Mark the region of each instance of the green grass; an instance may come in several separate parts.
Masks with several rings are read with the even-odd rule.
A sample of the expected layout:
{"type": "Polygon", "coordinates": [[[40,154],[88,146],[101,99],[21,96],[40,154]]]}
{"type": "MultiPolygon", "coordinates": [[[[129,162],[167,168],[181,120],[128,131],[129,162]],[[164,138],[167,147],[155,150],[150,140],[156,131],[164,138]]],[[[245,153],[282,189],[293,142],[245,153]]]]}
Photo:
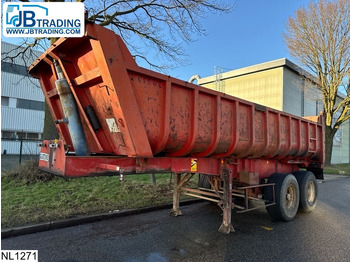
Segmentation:
{"type": "Polygon", "coordinates": [[[338,164],[326,166],[324,169],[324,173],[327,174],[341,174],[350,175],[350,163],[346,163],[348,164],[338,164]]]}
{"type": "Polygon", "coordinates": [[[144,207],[149,206],[153,206],[172,202],[173,183],[170,180],[170,174],[156,174],[157,184],[155,185],[150,184],[150,175],[126,175],[124,181],[119,181],[119,176],[105,177],[91,177],[68,179],[52,176],[38,171],[34,166],[29,164],[23,166],[18,170],[3,173],[1,179],[1,209],[2,227],[10,227],[68,218],[80,215],[144,207]]]}
{"type": "MultiPolygon", "coordinates": [[[[30,162],[10,171],[3,171],[1,177],[1,216],[2,227],[11,227],[69,218],[76,216],[104,212],[152,206],[164,204],[172,202],[173,182],[170,178],[170,174],[156,174],[157,185],[150,184],[150,175],[126,175],[124,181],[119,181],[119,176],[105,177],[90,177],[69,179],[53,176],[40,171],[36,167],[34,163],[30,162]]],[[[324,170],[325,173],[332,174],[344,173],[350,175],[350,164],[328,165],[324,170]]],[[[193,186],[197,181],[196,175],[192,180],[193,186]]]]}

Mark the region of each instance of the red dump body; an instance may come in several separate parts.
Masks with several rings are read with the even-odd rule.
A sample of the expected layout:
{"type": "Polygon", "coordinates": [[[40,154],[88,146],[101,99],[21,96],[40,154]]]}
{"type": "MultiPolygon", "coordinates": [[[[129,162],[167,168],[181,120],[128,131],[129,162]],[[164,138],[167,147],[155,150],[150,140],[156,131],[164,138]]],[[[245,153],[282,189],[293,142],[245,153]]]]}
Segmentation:
{"type": "MultiPolygon", "coordinates": [[[[31,66],[30,73],[39,79],[54,120],[65,118],[54,82],[57,78],[51,59],[59,61],[76,100],[85,134],[90,152],[133,157],[174,156],[189,156],[223,158],[227,157],[242,158],[273,158],[322,162],[324,149],[323,128],[322,124],[314,122],[233,97],[139,67],[137,65],[121,39],[111,31],[93,24],[87,24],[86,37],[78,38],[60,39],[31,66]],[[92,106],[101,125],[100,130],[94,131],[84,110],[87,106],[92,106]]],[[[61,138],[74,151],[69,132],[64,123],[57,126],[61,138]]]]}

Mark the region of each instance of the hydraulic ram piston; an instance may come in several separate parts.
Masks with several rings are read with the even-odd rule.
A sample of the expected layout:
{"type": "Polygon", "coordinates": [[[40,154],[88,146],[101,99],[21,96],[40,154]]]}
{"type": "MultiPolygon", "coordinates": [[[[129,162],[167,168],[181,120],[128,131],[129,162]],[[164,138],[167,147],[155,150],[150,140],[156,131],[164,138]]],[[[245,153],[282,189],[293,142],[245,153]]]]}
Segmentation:
{"type": "Polygon", "coordinates": [[[75,100],[68,83],[57,60],[54,60],[54,64],[57,74],[58,78],[55,82],[56,89],[60,99],[65,117],[68,120],[66,124],[67,124],[75,152],[77,156],[83,156],[88,155],[89,151],[88,152],[88,147],[82,126],[77,107],[75,100]]]}

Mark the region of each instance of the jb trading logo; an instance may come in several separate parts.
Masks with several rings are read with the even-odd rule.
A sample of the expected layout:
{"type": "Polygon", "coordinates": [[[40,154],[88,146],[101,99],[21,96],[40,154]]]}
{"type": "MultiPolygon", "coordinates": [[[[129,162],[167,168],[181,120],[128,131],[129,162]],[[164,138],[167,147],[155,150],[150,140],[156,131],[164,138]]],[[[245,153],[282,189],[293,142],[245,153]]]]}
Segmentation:
{"type": "Polygon", "coordinates": [[[3,24],[3,32],[5,37],[81,37],[84,33],[84,4],[80,2],[58,3],[50,3],[47,2],[43,3],[4,3],[3,8],[3,19],[5,20],[3,24]]]}

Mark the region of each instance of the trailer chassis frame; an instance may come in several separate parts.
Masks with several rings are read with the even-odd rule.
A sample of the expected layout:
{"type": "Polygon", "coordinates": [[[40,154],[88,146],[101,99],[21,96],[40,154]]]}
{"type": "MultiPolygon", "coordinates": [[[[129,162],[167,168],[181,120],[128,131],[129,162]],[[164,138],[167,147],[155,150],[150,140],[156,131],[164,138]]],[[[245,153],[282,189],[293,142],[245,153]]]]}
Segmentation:
{"type": "MultiPolygon", "coordinates": [[[[143,158],[105,156],[96,155],[92,156],[77,156],[67,153],[64,149],[63,141],[56,141],[52,143],[44,141],[40,155],[39,164],[40,169],[62,176],[71,177],[115,175],[139,174],[156,173],[171,173],[175,174],[175,179],[173,197],[173,207],[171,213],[172,216],[181,216],[180,203],[179,199],[182,191],[186,195],[214,202],[216,202],[223,212],[223,221],[218,231],[227,234],[234,231],[232,224],[232,209],[237,208],[239,213],[246,212],[260,207],[249,208],[249,199],[258,199],[250,194],[252,189],[257,189],[269,186],[274,188],[274,184],[263,184],[244,186],[233,186],[233,180],[238,178],[239,163],[233,159],[178,157],[165,157],[143,158]],[[205,176],[210,185],[210,189],[206,188],[198,188],[198,189],[187,187],[188,183],[195,174],[201,174],[205,176]],[[232,196],[244,198],[244,206],[234,205],[232,196]]],[[[273,196],[273,201],[261,206],[262,207],[275,204],[275,196],[273,196]]],[[[257,161],[255,160],[248,160],[245,164],[247,167],[252,164],[248,161],[257,161]]]]}

